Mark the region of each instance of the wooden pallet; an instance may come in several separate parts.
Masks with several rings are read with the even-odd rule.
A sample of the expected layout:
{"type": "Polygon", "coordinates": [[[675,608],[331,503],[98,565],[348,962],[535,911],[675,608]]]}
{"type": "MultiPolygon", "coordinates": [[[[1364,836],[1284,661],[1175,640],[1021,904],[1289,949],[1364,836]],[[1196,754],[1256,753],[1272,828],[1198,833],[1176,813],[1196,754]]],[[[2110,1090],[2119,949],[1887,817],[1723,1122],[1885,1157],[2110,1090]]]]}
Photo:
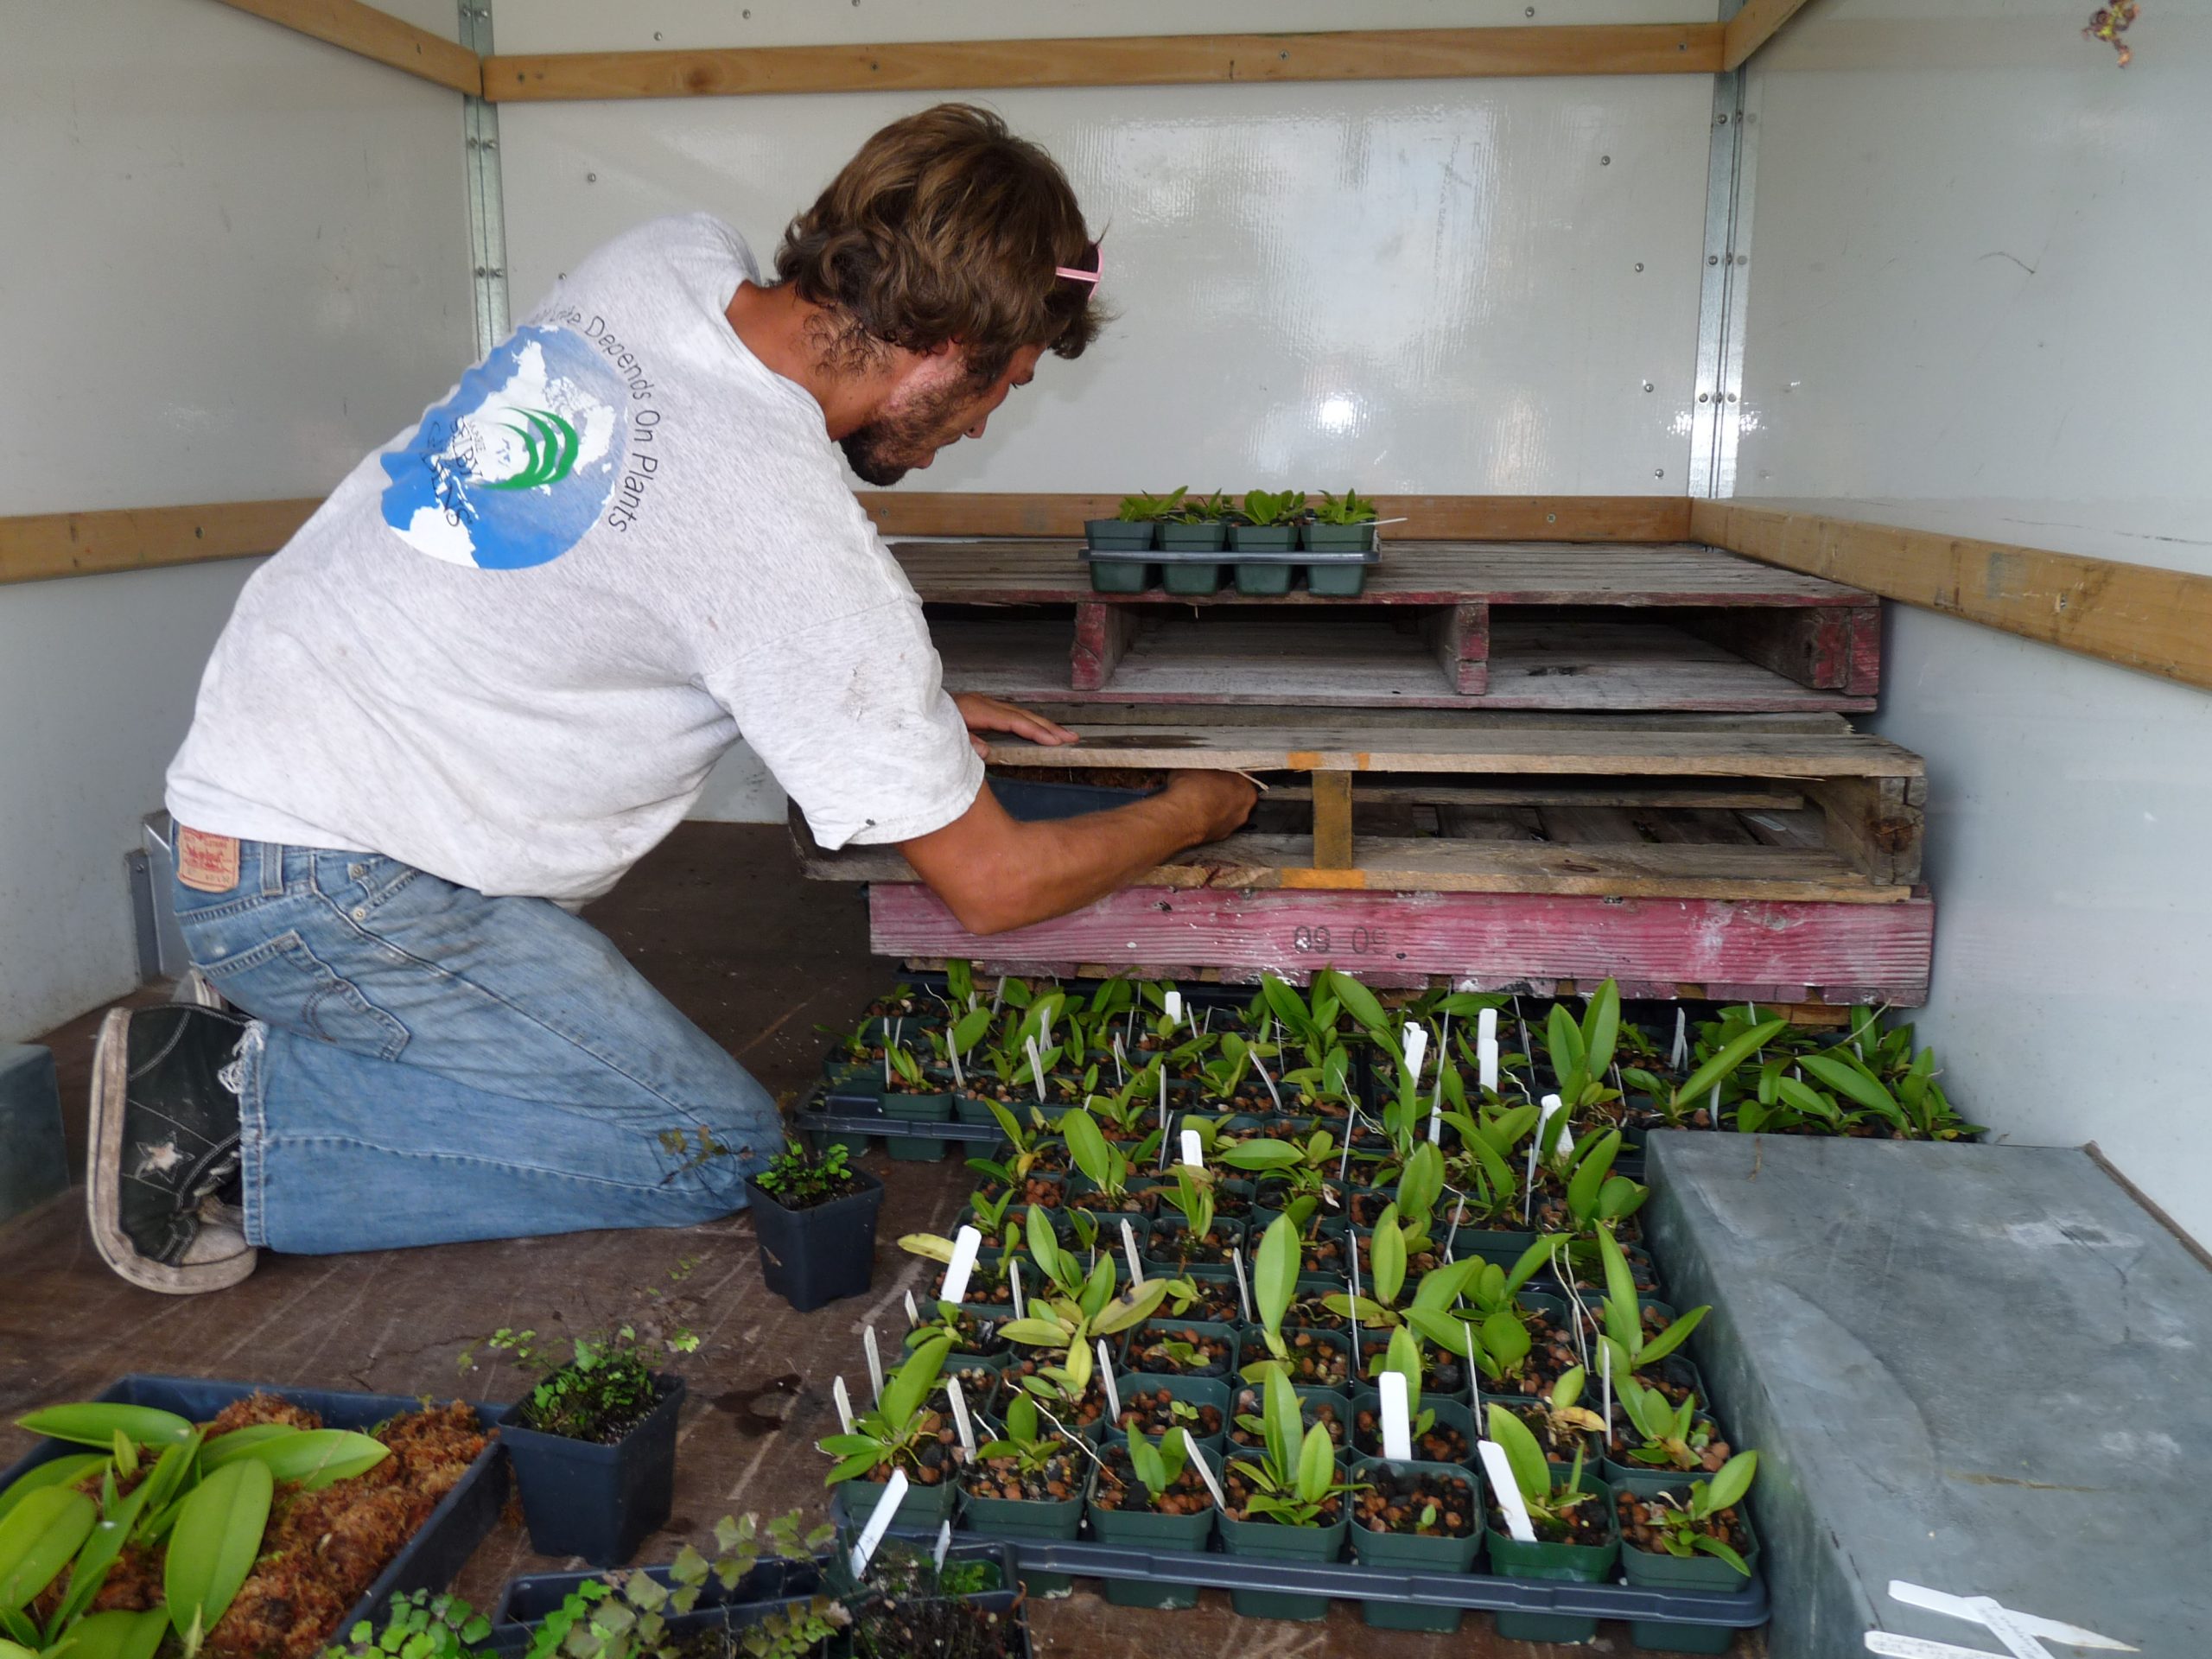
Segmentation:
{"type": "Polygon", "coordinates": [[[1272,780],[1253,825],[1220,842],[1179,854],[1100,906],[992,943],[968,937],[892,847],[821,851],[794,812],[793,829],[808,875],[869,882],[876,949],[891,955],[1160,965],[1238,973],[1311,971],[1313,953],[1386,975],[1522,986],[1612,976],[1641,986],[1702,985],[1713,995],[1789,1001],[1918,1000],[1925,995],[1933,913],[1918,886],[1924,780],[1919,758],[1829,715],[1717,716],[1326,711],[1230,708],[1177,712],[1123,705],[1046,710],[1084,731],[1079,747],[1046,750],[1012,740],[994,744],[990,762],[1031,777],[1149,778],[1179,767],[1234,766],[1272,780]]]}
{"type": "Polygon", "coordinates": [[[950,686],[1013,696],[1202,703],[1258,701],[1304,706],[1846,711],[1872,709],[1879,684],[1878,601],[1856,590],[1700,546],[1441,543],[1389,545],[1360,597],[1130,594],[1094,594],[1074,542],[971,539],[893,545],[932,618],[950,686]]]}

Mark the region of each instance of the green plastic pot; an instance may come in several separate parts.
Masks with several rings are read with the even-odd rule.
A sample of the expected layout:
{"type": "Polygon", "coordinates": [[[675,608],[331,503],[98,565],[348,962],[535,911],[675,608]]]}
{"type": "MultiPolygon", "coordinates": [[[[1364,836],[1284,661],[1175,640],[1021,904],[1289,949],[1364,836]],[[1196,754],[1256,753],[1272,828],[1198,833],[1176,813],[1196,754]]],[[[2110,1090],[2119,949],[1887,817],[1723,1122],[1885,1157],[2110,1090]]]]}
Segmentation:
{"type": "MultiPolygon", "coordinates": [[[[1376,1531],[1352,1517],[1350,1537],[1355,1557],[1362,1566],[1427,1573],[1464,1573],[1469,1572],[1483,1542],[1479,1522],[1463,1537],[1427,1537],[1376,1531]]],[[[1374,1601],[1363,1603],[1363,1619],[1370,1628],[1443,1634],[1456,1633],[1465,1613],[1463,1609],[1374,1601]]],[[[1483,1497],[1480,1479],[1463,1465],[1416,1461],[1391,1464],[1378,1459],[1363,1458],[1352,1464],[1352,1479],[1372,1479],[1378,1471],[1425,1473],[1466,1481],[1471,1502],[1479,1507],[1483,1497]]]]}
{"type": "Polygon", "coordinates": [[[987,1127],[995,1125],[996,1120],[989,1108],[992,1103],[963,1090],[953,1095],[954,1117],[962,1123],[987,1127]]]}
{"type": "MultiPolygon", "coordinates": [[[[1279,596],[1290,592],[1295,566],[1289,561],[1240,560],[1235,566],[1235,582],[1238,593],[1252,596],[1279,596]]],[[[1296,525],[1258,526],[1232,525],[1228,535],[1231,550],[1243,553],[1294,550],[1297,541],[1296,525]]]]}
{"type": "MultiPolygon", "coordinates": [[[[1485,1543],[1494,1572],[1502,1577],[1532,1580],[1599,1583],[1610,1578],[1621,1552],[1610,1487],[1586,1469],[1580,1489],[1595,1493],[1605,1519],[1608,1541],[1601,1546],[1520,1541],[1491,1526],[1485,1528],[1485,1543]]],[[[1498,1635],[1510,1640],[1571,1643],[1590,1642],[1597,1635],[1598,1621],[1594,1617],[1500,1611],[1494,1615],[1498,1635]]]]}
{"type": "Polygon", "coordinates": [[[1184,596],[1202,596],[1214,594],[1220,588],[1222,566],[1212,563],[1163,563],[1160,567],[1160,588],[1166,594],[1184,596]]]}
{"type": "MultiPolygon", "coordinates": [[[[1173,1399],[1214,1408],[1221,1413],[1221,1428],[1211,1435],[1192,1432],[1200,1446],[1220,1452],[1230,1421],[1231,1391],[1230,1383],[1224,1379],[1153,1373],[1117,1373],[1116,1380],[1120,1397],[1125,1400],[1135,1391],[1166,1391],[1173,1399]]],[[[1127,1440],[1127,1433],[1117,1427],[1107,1428],[1101,1435],[1102,1443],[1109,1444],[1127,1440]]],[[[1161,1437],[1147,1433],[1147,1437],[1156,1445],[1161,1437]]]]}
{"type": "Polygon", "coordinates": [[[1111,594],[1139,594],[1146,591],[1153,585],[1151,578],[1153,568],[1149,562],[1139,556],[1122,557],[1094,555],[1089,563],[1090,585],[1094,592],[1111,594]]]}
{"type": "MultiPolygon", "coordinates": [[[[1135,1327],[1124,1336],[1119,1348],[1115,1351],[1118,1376],[1122,1370],[1136,1370],[1136,1351],[1147,1340],[1186,1332],[1225,1341],[1227,1345],[1224,1371],[1200,1374],[1224,1382],[1236,1376],[1240,1362],[1238,1329],[1231,1325],[1157,1316],[1135,1327]]],[[[1144,1375],[1165,1376],[1173,1373],[1145,1370],[1144,1375]]]]}
{"type": "MultiPolygon", "coordinates": [[[[1433,1412],[1437,1427],[1450,1427],[1462,1433],[1469,1448],[1464,1466],[1479,1470],[1478,1434],[1472,1411],[1464,1398],[1443,1396],[1424,1390],[1416,1416],[1421,1412],[1433,1412]]],[[[1370,1453],[1357,1445],[1357,1422],[1360,1413],[1372,1410],[1379,1420],[1381,1409],[1379,1391],[1370,1389],[1352,1396],[1351,1403],[1352,1440],[1350,1449],[1355,1457],[1379,1456],[1379,1449],[1370,1453]]],[[[1414,1445],[1418,1461],[1427,1464],[1436,1460],[1422,1456],[1419,1440],[1414,1445]]]]}
{"type": "MultiPolygon", "coordinates": [[[[1339,1518],[1333,1525],[1309,1528],[1290,1526],[1266,1521],[1241,1521],[1224,1512],[1220,1522],[1225,1552],[1234,1557],[1330,1565],[1341,1559],[1349,1529],[1348,1504],[1339,1499],[1339,1518]]],[[[1326,1618],[1329,1597],[1269,1591],[1231,1590],[1232,1608],[1241,1617],[1306,1621],[1326,1618]]]]}
{"type": "Polygon", "coordinates": [[[1160,524],[1159,546],[1161,551],[1183,552],[1217,551],[1224,548],[1228,538],[1228,526],[1217,520],[1167,521],[1160,524]]]}
{"type": "MultiPolygon", "coordinates": [[[[896,1516],[896,1524],[903,1530],[927,1529],[932,1531],[953,1516],[957,1491],[954,1482],[949,1479],[931,1486],[911,1483],[896,1516]]],[[[884,1482],[855,1478],[842,1483],[838,1489],[846,1520],[857,1530],[873,1514],[887,1489],[884,1482]]]]}
{"type": "MultiPolygon", "coordinates": [[[[1700,1553],[1687,1559],[1640,1549],[1623,1541],[1619,1564],[1630,1586],[1693,1589],[1712,1594],[1747,1593],[1754,1581],[1723,1560],[1700,1553]]],[[[1630,1637],[1638,1649],[1716,1656],[1728,1651],[1737,1631],[1730,1626],[1681,1624],[1652,1621],[1630,1621],[1630,1637]]],[[[1663,1492],[1686,1493],[1690,1478],[1675,1474],[1629,1473],[1608,1484],[1641,1497],[1653,1497],[1663,1492]]],[[[1738,1505],[1738,1512],[1750,1547],[1742,1554],[1754,1575],[1758,1567],[1758,1541],[1748,1516],[1738,1505]]]]}
{"type": "MultiPolygon", "coordinates": [[[[1204,1554],[1219,1515],[1212,1507],[1193,1516],[1169,1516],[1147,1511],[1100,1509],[1093,1501],[1098,1478],[1095,1468],[1086,1488],[1085,1511],[1091,1535],[1098,1543],[1164,1552],[1204,1554]]],[[[1103,1583],[1109,1605],[1160,1611],[1181,1611],[1196,1607],[1199,1595],[1198,1586],[1162,1584],[1141,1580],[1108,1579],[1103,1583]]],[[[1221,1457],[1201,1446],[1199,1455],[1219,1477],[1221,1457]]]]}
{"type": "MultiPolygon", "coordinates": [[[[1344,1425],[1346,1433],[1345,1448],[1350,1448],[1351,1408],[1347,1397],[1341,1390],[1307,1384],[1293,1385],[1300,1404],[1301,1433],[1318,1421],[1315,1407],[1323,1403],[1333,1408],[1338,1421],[1344,1425]]],[[[1262,1391],[1253,1385],[1241,1383],[1231,1391],[1230,1419],[1224,1425],[1224,1457],[1255,1456],[1259,1448],[1236,1444],[1228,1438],[1234,1424],[1237,1400],[1248,1391],[1251,1395],[1245,1414],[1258,1415],[1262,1410],[1262,1391]]]]}
{"type": "MultiPolygon", "coordinates": [[[[925,1094],[886,1091],[880,1099],[884,1116],[896,1121],[913,1122],[945,1122],[952,1116],[952,1097],[949,1092],[925,1094]]],[[[893,1161],[939,1162],[946,1154],[948,1142],[935,1137],[885,1135],[886,1148],[893,1161]]]]}
{"type": "Polygon", "coordinates": [[[1461,1227],[1452,1238],[1454,1256],[1475,1255],[1509,1272],[1536,1239],[1535,1232],[1461,1227]]]}
{"type": "MultiPolygon", "coordinates": [[[[1164,1249],[1187,1229],[1182,1216],[1170,1205],[1164,1205],[1165,1214],[1158,1217],[1147,1238],[1143,1259],[1149,1272],[1169,1277],[1180,1277],[1186,1270],[1186,1265],[1178,1261],[1164,1249]]],[[[1221,1235],[1229,1247],[1248,1247],[1243,1222],[1217,1217],[1211,1230],[1221,1235]]],[[[1187,1267],[1227,1267],[1226,1256],[1221,1262],[1192,1262],[1187,1267]]],[[[1250,1248],[1247,1248],[1248,1274],[1249,1270],[1250,1248]]]]}
{"type": "Polygon", "coordinates": [[[1086,544],[1090,550],[1116,551],[1147,550],[1154,545],[1156,526],[1153,521],[1125,521],[1116,518],[1084,520],[1086,544]]]}
{"type": "MultiPolygon", "coordinates": [[[[1035,1501],[978,1497],[963,1489],[959,1503],[964,1528],[991,1537],[1039,1541],[1074,1541],[1079,1535],[1084,1505],[1081,1494],[1061,1501],[1035,1501]]],[[[1031,1596],[1055,1599],[1071,1593],[1072,1581],[1068,1574],[1025,1571],[1022,1580],[1031,1596]]],[[[1078,1470],[1089,1466],[1079,1452],[1066,1454],[1078,1470]]]]}

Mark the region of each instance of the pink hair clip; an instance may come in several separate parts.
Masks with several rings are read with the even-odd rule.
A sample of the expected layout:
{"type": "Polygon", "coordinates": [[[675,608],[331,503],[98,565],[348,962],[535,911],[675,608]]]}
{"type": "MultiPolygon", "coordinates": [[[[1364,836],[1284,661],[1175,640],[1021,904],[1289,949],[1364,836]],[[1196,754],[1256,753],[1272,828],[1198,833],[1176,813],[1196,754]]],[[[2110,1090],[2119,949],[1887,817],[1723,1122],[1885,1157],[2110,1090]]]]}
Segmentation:
{"type": "Polygon", "coordinates": [[[1091,269],[1085,270],[1062,266],[1055,266],[1055,274],[1057,277],[1090,283],[1095,291],[1103,273],[1103,252],[1095,241],[1087,246],[1084,256],[1091,262],[1091,269]]]}

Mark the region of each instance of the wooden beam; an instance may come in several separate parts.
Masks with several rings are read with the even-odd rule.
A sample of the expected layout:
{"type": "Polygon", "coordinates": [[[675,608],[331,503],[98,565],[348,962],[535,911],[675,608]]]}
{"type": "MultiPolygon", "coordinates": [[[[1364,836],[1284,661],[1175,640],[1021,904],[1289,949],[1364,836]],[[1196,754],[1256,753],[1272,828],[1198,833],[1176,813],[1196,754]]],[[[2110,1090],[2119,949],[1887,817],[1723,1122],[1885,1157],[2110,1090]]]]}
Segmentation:
{"type": "Polygon", "coordinates": [[[1318,771],[1311,774],[1313,820],[1312,861],[1314,870],[1349,870],[1354,862],[1351,805],[1351,775],[1349,772],[1318,771]]]}
{"type": "Polygon", "coordinates": [[[920,91],[1503,77],[1714,73],[1721,64],[1724,31],[1719,23],[1690,24],[1552,26],[1275,34],[1223,34],[496,55],[484,61],[485,96],[502,101],[833,92],[868,90],[920,91]]]}
{"type": "Polygon", "coordinates": [[[223,0],[223,3],[469,96],[481,94],[481,60],[477,54],[357,0],[223,0]]]}
{"type": "MultiPolygon", "coordinates": [[[[1405,519],[1387,531],[1391,541],[1681,542],[1689,538],[1690,504],[1687,497],[1386,495],[1377,498],[1380,517],[1405,519]]],[[[1113,517],[1122,497],[1109,494],[859,491],[855,495],[884,536],[967,536],[1038,537],[1081,536],[1085,518],[1113,517]]]]}
{"type": "Polygon", "coordinates": [[[193,563],[266,554],[281,548],[322,502],[314,499],[112,510],[0,518],[0,584],[193,563]]]}
{"type": "Polygon", "coordinates": [[[1696,538],[1773,564],[1839,581],[1870,592],[2196,687],[2212,689],[2212,576],[1726,501],[1694,502],[1693,527],[1696,538]]]}
{"type": "Polygon", "coordinates": [[[1765,44],[1808,0],[1746,0],[1746,3],[1726,26],[1720,68],[1723,73],[1737,70],[1765,44]]]}

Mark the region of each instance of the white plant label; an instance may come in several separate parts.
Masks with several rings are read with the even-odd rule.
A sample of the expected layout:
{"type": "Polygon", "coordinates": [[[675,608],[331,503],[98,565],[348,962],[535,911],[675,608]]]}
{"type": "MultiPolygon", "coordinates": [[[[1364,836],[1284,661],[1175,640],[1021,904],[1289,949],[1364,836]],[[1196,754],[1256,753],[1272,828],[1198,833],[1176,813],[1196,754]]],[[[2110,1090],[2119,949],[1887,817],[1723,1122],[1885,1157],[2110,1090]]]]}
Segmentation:
{"type": "Polygon", "coordinates": [[[918,1305],[912,1290],[908,1289],[904,1294],[905,1306],[908,1315],[910,1330],[917,1326],[920,1324],[918,1305]]]}
{"type": "Polygon", "coordinates": [[[904,1471],[894,1469],[886,1484],[883,1492],[851,1553],[851,1570],[855,1579],[864,1578],[869,1560],[891,1526],[897,1510],[908,1492],[909,1480],[904,1471]]]}
{"type": "Polygon", "coordinates": [[[942,1573],[952,1542],[952,1529],[950,1520],[941,1522],[933,1554],[933,1568],[938,1574],[942,1573]]]}
{"type": "Polygon", "coordinates": [[[1515,1541],[1531,1543],[1537,1541],[1529,1514],[1513,1474],[1511,1465],[1503,1447],[1494,1441],[1484,1440],[1478,1443],[1481,1459],[1492,1491],[1506,1520],[1509,1534],[1515,1541]]]}
{"type": "Polygon", "coordinates": [[[1140,1252],[1132,1224],[1128,1218],[1123,1217],[1119,1224],[1133,1286],[1142,1282],[1145,1276],[1142,1271],[1140,1252]]]}
{"type": "Polygon", "coordinates": [[[849,1434],[855,1432],[855,1417],[850,1405],[849,1393],[841,1375],[833,1378],[833,1399],[838,1412],[843,1433],[849,1434]]]}
{"type": "Polygon", "coordinates": [[[1241,1317],[1247,1323],[1250,1323],[1253,1316],[1248,1281],[1241,1247],[1232,1247],[1231,1255],[1239,1299],[1241,1317]]]}
{"type": "Polygon", "coordinates": [[[1115,1062],[1117,1088],[1126,1084],[1124,1050],[1121,1033],[1116,1033],[1113,1037],[1112,1055],[1115,1062]]]}
{"type": "Polygon", "coordinates": [[[1034,1033],[1025,1039],[1026,1052],[1030,1063],[1037,1099],[1041,1103],[1045,1099],[1045,1089],[1043,1078],[1043,1064],[1034,1033]]]}
{"type": "Polygon", "coordinates": [[[885,1384],[885,1377],[875,1332],[871,1325],[863,1329],[863,1347],[874,1401],[880,1405],[885,1384]]]}
{"type": "Polygon", "coordinates": [[[976,1453],[977,1447],[962,1383],[957,1376],[948,1379],[948,1394],[950,1402],[957,1432],[962,1449],[972,1459],[976,1453]]]}
{"type": "Polygon", "coordinates": [[[1204,1169],[1205,1164],[1201,1138],[1197,1130],[1185,1128],[1179,1135],[1181,1164],[1195,1169],[1204,1169]]]}
{"type": "Polygon", "coordinates": [[[1535,1186],[1538,1143],[1541,1137],[1540,1134],[1531,1135],[1528,1147],[1526,1172],[1523,1185],[1523,1222],[1526,1226],[1530,1217],[1535,1186]]]}
{"type": "Polygon", "coordinates": [[[1887,1659],[1994,1659],[1981,1650],[1925,1638],[1869,1630],[1864,1639],[1867,1651],[1887,1659]]]}
{"type": "Polygon", "coordinates": [[[1442,1123],[1440,1086],[1437,1095],[1433,1100],[1427,1124],[1427,1139],[1433,1144],[1440,1144],[1442,1123]]]}
{"type": "Polygon", "coordinates": [[[1007,979],[1007,976],[1001,975],[997,976],[991,1004],[991,1013],[995,1018],[1001,1007],[1007,979]]]}
{"type": "Polygon", "coordinates": [[[1096,1339],[1096,1351],[1100,1379],[1109,1408],[1109,1423],[1118,1422],[1121,1409],[1110,1354],[1104,1337],[1096,1339]]]}
{"type": "Polygon", "coordinates": [[[1204,1457],[1200,1447],[1185,1426],[1180,1430],[1185,1440],[1189,1465],[1198,1471],[1216,1505],[1225,1509],[1225,1495],[1204,1457]]]}
{"type": "Polygon", "coordinates": [[[1478,1040],[1478,1083],[1481,1089],[1491,1094],[1497,1093],[1499,1077],[1499,1047],[1494,1036],[1485,1035],[1478,1040]]]}
{"type": "MultiPolygon", "coordinates": [[[[1545,1095],[1540,1102],[1541,1115],[1538,1134],[1539,1141],[1552,1118],[1564,1110],[1563,1102],[1558,1095],[1545,1095]]],[[[1561,1155],[1572,1154],[1574,1143],[1570,1121],[1563,1121],[1554,1150],[1561,1155]]]]}
{"type": "Polygon", "coordinates": [[[1394,1370],[1382,1371],[1378,1380],[1382,1412],[1383,1457],[1389,1461],[1408,1462],[1413,1457],[1410,1433],[1410,1415],[1407,1380],[1402,1372],[1394,1370]]]}
{"type": "Polygon", "coordinates": [[[1404,1046],[1405,1060],[1410,1079],[1417,1084],[1421,1075],[1427,1055],[1429,1034],[1425,1026],[1414,1022],[1406,1022],[1401,1029],[1404,1046]]]}
{"type": "Polygon", "coordinates": [[[1497,1011],[1495,1007],[1486,1007],[1478,1012],[1478,1042],[1497,1044],[1498,1022],[1497,1011]]]}
{"type": "Polygon", "coordinates": [[[1671,1069],[1681,1070],[1686,1066],[1688,1057],[1686,1010],[1678,1007],[1674,1036],[1669,1061],[1671,1069]]]}
{"type": "Polygon", "coordinates": [[[2053,1659],[2049,1651],[2037,1637],[2023,1627],[2003,1605],[1988,1597],[1968,1598],[1968,1604],[1983,1624],[2003,1643],[2014,1659],[2053,1659]]]}
{"type": "Polygon", "coordinates": [[[1184,1005],[1180,992],[1170,989],[1163,995],[1164,1009],[1173,1027],[1180,1027],[1184,1018],[1184,1005]]]}
{"type": "Polygon", "coordinates": [[[1250,1057],[1254,1065],[1268,1090],[1272,1103],[1277,1111],[1281,1112],[1282,1106],[1281,1099],[1274,1081],[1268,1071],[1262,1059],[1256,1052],[1252,1052],[1250,1057]]]}
{"type": "Polygon", "coordinates": [[[1020,1259],[1016,1258],[1008,1261],[1010,1294],[1014,1315],[1017,1319],[1026,1317],[1025,1298],[1022,1287],[1020,1259]]]}
{"type": "Polygon", "coordinates": [[[981,1232],[971,1224],[961,1226],[956,1236],[952,1261],[948,1267],[941,1291],[942,1300],[957,1304],[964,1300],[982,1241],[981,1232]]]}

